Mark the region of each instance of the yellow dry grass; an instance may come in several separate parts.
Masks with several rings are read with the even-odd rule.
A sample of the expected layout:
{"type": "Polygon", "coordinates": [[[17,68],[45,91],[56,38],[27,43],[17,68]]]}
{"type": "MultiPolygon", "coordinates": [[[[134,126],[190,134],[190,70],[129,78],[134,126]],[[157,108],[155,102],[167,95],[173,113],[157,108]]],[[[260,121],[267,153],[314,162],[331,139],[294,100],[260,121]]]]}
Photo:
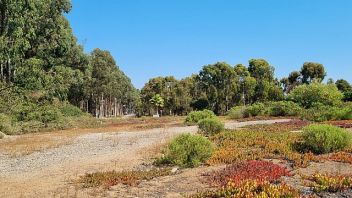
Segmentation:
{"type": "Polygon", "coordinates": [[[116,132],[123,131],[137,131],[155,128],[165,128],[175,126],[182,126],[184,118],[182,117],[165,117],[161,118],[139,118],[123,119],[108,121],[107,122],[106,126],[97,128],[81,128],[64,130],[48,132],[28,134],[23,135],[13,136],[0,140],[0,153],[8,154],[11,156],[27,155],[35,152],[44,150],[52,148],[56,148],[64,145],[71,144],[75,138],[85,134],[94,133],[116,132]]]}

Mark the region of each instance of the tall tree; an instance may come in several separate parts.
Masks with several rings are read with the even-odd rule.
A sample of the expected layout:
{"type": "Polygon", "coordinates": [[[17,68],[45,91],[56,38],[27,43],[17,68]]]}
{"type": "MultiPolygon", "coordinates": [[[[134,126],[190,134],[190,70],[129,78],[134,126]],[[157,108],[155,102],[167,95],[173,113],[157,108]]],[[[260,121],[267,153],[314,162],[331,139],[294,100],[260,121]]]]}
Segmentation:
{"type": "Polygon", "coordinates": [[[311,83],[315,80],[317,80],[321,82],[325,78],[326,74],[325,69],[323,65],[319,63],[309,62],[305,62],[302,67],[300,72],[302,76],[302,82],[307,84],[311,83]]]}

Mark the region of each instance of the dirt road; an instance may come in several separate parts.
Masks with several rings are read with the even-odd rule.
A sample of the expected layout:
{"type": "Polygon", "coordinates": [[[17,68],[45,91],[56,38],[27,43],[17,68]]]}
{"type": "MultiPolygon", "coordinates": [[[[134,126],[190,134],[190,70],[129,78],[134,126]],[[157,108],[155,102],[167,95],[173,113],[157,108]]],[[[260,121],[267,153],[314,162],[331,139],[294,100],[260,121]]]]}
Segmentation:
{"type": "MultiPolygon", "coordinates": [[[[0,149],[0,197],[67,197],[76,195],[77,189],[72,185],[72,181],[84,173],[105,170],[118,170],[133,169],[149,160],[153,151],[176,135],[183,133],[196,133],[198,127],[192,126],[180,127],[158,128],[140,131],[97,133],[84,134],[74,139],[71,144],[61,146],[57,148],[53,148],[27,155],[14,157],[5,154],[0,149]]],[[[239,128],[246,125],[261,124],[269,124],[277,122],[287,122],[287,119],[276,120],[237,122],[226,123],[225,127],[231,129],[239,128]]]]}

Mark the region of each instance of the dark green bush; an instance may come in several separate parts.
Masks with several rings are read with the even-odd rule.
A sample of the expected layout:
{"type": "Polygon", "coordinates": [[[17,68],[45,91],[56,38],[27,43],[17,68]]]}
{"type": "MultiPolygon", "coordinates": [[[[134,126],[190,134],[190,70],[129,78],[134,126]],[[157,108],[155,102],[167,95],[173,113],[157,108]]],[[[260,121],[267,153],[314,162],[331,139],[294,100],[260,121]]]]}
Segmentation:
{"type": "Polygon", "coordinates": [[[207,119],[203,119],[198,122],[199,132],[202,134],[207,136],[216,134],[224,130],[224,125],[219,119],[215,118],[205,118],[207,119]]]}
{"type": "Polygon", "coordinates": [[[213,150],[212,143],[206,138],[200,135],[183,134],[180,135],[170,142],[165,152],[165,156],[158,160],[157,159],[157,163],[167,163],[184,167],[196,167],[203,163],[211,157],[213,150]]]}
{"type": "Polygon", "coordinates": [[[196,124],[201,120],[204,119],[209,118],[213,118],[217,116],[212,111],[208,110],[204,110],[202,111],[193,111],[188,114],[186,118],[185,123],[189,125],[196,124]]]}
{"type": "Polygon", "coordinates": [[[64,116],[75,117],[83,116],[85,113],[83,112],[77,107],[68,103],[63,103],[65,104],[62,104],[59,108],[60,111],[64,116]]]}
{"type": "Polygon", "coordinates": [[[299,115],[302,109],[298,104],[291,101],[281,101],[277,102],[272,102],[268,104],[268,112],[270,116],[294,116],[299,115]]]}
{"type": "Polygon", "coordinates": [[[237,106],[232,108],[231,108],[228,113],[229,114],[227,114],[229,118],[234,119],[239,119],[243,118],[248,117],[248,115],[247,108],[244,106],[237,106]]]}
{"type": "Polygon", "coordinates": [[[313,124],[304,128],[302,137],[303,141],[303,147],[305,151],[310,151],[317,154],[329,153],[330,152],[339,151],[351,145],[351,141],[352,139],[351,134],[344,129],[335,126],[323,124],[322,125],[318,124],[313,124]]]}
{"type": "Polygon", "coordinates": [[[264,104],[262,103],[256,103],[254,104],[250,105],[252,106],[247,107],[247,110],[246,110],[248,114],[248,115],[253,116],[255,116],[264,115],[265,113],[266,108],[264,104]]]}

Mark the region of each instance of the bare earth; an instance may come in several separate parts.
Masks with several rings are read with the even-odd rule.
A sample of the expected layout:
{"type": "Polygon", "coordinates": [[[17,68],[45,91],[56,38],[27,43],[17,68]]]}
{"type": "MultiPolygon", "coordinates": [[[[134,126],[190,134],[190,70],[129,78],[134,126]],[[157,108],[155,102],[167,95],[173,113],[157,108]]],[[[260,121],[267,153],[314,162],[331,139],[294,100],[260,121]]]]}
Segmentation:
{"type": "MultiPolygon", "coordinates": [[[[209,169],[215,169],[218,167],[206,167],[189,170],[185,170],[176,175],[159,178],[147,182],[143,182],[137,187],[128,188],[119,186],[113,187],[111,191],[103,192],[94,192],[87,190],[85,191],[78,188],[73,181],[85,173],[106,170],[122,170],[138,168],[141,164],[150,162],[150,159],[158,148],[175,136],[182,133],[196,133],[197,129],[194,125],[184,127],[169,127],[135,131],[105,132],[82,134],[78,136],[72,136],[70,143],[32,153],[28,155],[14,156],[9,155],[5,150],[0,149],[0,197],[94,197],[99,196],[110,197],[178,197],[183,193],[188,193],[200,190],[205,187],[195,181],[201,178],[201,173],[209,169]]],[[[247,125],[260,124],[269,124],[277,122],[286,122],[290,120],[281,118],[280,120],[267,120],[243,122],[230,122],[225,124],[226,128],[233,129],[247,125]]]]}

